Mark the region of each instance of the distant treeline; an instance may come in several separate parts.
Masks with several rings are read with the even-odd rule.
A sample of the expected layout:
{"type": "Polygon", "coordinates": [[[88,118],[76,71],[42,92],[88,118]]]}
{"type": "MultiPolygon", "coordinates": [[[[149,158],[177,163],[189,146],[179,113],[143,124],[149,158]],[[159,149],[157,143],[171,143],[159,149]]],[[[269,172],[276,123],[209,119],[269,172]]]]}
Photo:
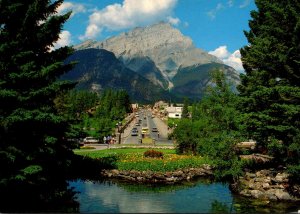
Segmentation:
{"type": "Polygon", "coordinates": [[[122,90],[114,90],[110,89],[104,90],[99,96],[97,93],[85,90],[75,90],[75,89],[66,93],[62,93],[56,100],[56,106],[59,111],[63,116],[68,118],[72,123],[71,129],[69,133],[69,138],[82,138],[86,136],[91,136],[103,139],[104,136],[113,135],[114,129],[117,123],[122,121],[126,115],[126,114],[131,112],[131,102],[129,96],[126,91],[122,90]]]}

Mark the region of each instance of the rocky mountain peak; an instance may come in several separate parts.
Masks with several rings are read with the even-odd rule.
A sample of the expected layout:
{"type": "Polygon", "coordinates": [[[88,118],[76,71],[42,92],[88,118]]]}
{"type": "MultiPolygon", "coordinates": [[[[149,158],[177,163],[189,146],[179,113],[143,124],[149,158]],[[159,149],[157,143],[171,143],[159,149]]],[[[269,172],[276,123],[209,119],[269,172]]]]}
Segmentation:
{"type": "Polygon", "coordinates": [[[140,27],[135,28],[131,31],[122,33],[120,35],[112,37],[104,41],[95,43],[90,42],[90,46],[94,48],[101,48],[106,49],[115,53],[117,57],[123,56],[123,59],[131,58],[131,56],[148,56],[155,60],[155,57],[152,57],[154,49],[165,49],[167,48],[173,51],[185,50],[193,47],[192,40],[188,37],[183,36],[179,30],[172,27],[169,23],[161,22],[144,28],[140,27]]]}
{"type": "MultiPolygon", "coordinates": [[[[172,87],[171,79],[176,75],[179,68],[208,63],[222,63],[219,59],[202,50],[195,47],[192,41],[189,37],[183,35],[179,30],[168,23],[164,22],[158,22],[160,23],[145,27],[137,27],[132,30],[99,42],[87,41],[74,48],[79,49],[94,48],[105,49],[112,52],[127,66],[136,71],[141,67],[132,64],[132,60],[137,58],[140,59],[146,58],[152,61],[159,70],[164,78],[170,83],[168,87],[172,87]]],[[[142,66],[142,62],[138,64],[142,66]]]]}

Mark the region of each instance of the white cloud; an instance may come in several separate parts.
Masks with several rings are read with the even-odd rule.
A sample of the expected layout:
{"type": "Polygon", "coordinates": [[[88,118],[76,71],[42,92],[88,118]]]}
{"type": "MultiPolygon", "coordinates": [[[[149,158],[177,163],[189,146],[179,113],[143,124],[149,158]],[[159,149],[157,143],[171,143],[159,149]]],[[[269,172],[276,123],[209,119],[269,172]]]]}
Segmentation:
{"type": "Polygon", "coordinates": [[[228,57],[229,58],[223,60],[225,64],[230,66],[237,70],[237,71],[241,72],[245,71],[244,70],[241,59],[241,55],[239,50],[237,50],[232,54],[228,57]]]}
{"type": "Polygon", "coordinates": [[[72,11],[71,17],[72,16],[73,16],[77,13],[87,12],[86,11],[86,9],[84,5],[82,4],[78,4],[69,2],[65,2],[61,4],[57,9],[58,14],[60,15],[70,11],[72,11]]]}
{"type": "Polygon", "coordinates": [[[244,0],[244,1],[239,7],[239,8],[243,8],[247,7],[250,3],[250,0],[244,0]]]}
{"type": "Polygon", "coordinates": [[[175,24],[181,21],[177,18],[172,17],[172,13],[175,6],[176,6],[177,0],[124,0],[122,4],[113,4],[107,6],[101,10],[96,10],[90,15],[89,20],[89,24],[86,30],[85,35],[80,37],[81,40],[86,39],[94,38],[98,36],[103,30],[120,30],[153,23],[158,21],[165,20],[171,22],[175,24]]]}
{"type": "Polygon", "coordinates": [[[62,31],[59,35],[59,40],[55,43],[54,44],[54,49],[55,49],[66,46],[70,45],[72,42],[71,37],[71,33],[68,31],[62,31]]]}
{"type": "Polygon", "coordinates": [[[218,3],[216,7],[216,8],[213,9],[207,12],[207,14],[212,20],[216,18],[217,13],[221,10],[225,8],[222,3],[218,3]]]}
{"type": "Polygon", "coordinates": [[[167,21],[171,24],[176,26],[180,23],[180,19],[178,18],[174,18],[170,16],[168,16],[167,19],[167,21]]]}
{"type": "Polygon", "coordinates": [[[209,54],[213,55],[221,59],[224,59],[229,57],[230,56],[230,52],[227,50],[227,46],[221,46],[219,47],[213,51],[210,51],[209,54]]]}
{"type": "Polygon", "coordinates": [[[221,46],[219,47],[213,51],[210,51],[209,54],[211,54],[217,57],[223,61],[224,63],[225,64],[230,66],[237,70],[237,71],[242,72],[244,71],[244,69],[242,65],[241,56],[240,52],[241,51],[237,50],[232,53],[231,53],[227,50],[227,46],[221,46]]]}

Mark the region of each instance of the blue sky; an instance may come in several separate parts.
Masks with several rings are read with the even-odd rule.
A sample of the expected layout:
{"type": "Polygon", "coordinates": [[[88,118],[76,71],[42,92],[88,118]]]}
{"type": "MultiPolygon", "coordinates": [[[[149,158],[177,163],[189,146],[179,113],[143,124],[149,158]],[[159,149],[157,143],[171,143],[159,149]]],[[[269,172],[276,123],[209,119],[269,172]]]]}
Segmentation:
{"type": "Polygon", "coordinates": [[[62,14],[70,10],[74,11],[71,17],[65,24],[61,36],[61,40],[57,42],[57,46],[70,45],[74,45],[86,40],[91,39],[100,41],[124,31],[128,31],[133,28],[139,26],[147,26],[162,21],[170,22],[175,27],[179,29],[185,36],[189,36],[197,47],[205,50],[223,60],[225,64],[231,65],[242,72],[243,70],[240,60],[239,49],[248,44],[243,32],[249,29],[248,24],[250,17],[250,11],[257,9],[253,0],[70,0],[64,2],[58,9],[58,13],[62,14]]]}

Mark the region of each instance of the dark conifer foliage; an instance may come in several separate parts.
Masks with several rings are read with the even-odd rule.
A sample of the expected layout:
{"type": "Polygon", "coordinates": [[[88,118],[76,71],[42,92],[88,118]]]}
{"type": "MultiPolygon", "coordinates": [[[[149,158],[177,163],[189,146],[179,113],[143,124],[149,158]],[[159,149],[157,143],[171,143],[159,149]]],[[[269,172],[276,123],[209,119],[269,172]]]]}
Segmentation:
{"type": "Polygon", "coordinates": [[[67,142],[64,136],[68,128],[67,121],[62,117],[58,115],[54,104],[54,100],[60,91],[71,89],[74,84],[56,80],[63,74],[72,68],[72,64],[64,64],[63,61],[72,53],[72,49],[68,47],[52,50],[54,42],[58,40],[62,26],[69,17],[70,13],[60,16],[55,15],[55,10],[64,1],[38,0],[0,0],[0,101],[1,105],[0,112],[0,158],[1,170],[0,183],[1,201],[0,212],[15,211],[27,212],[32,211],[46,211],[48,206],[54,209],[58,206],[58,199],[65,197],[66,201],[73,195],[66,190],[66,169],[70,163],[70,159],[73,154],[72,150],[73,146],[67,142]],[[9,201],[15,205],[10,206],[9,201]]]}
{"type": "Polygon", "coordinates": [[[189,104],[189,100],[186,96],[184,99],[184,103],[182,113],[182,118],[188,118],[189,114],[188,109],[189,104]]]}
{"type": "Polygon", "coordinates": [[[241,49],[242,61],[247,75],[242,75],[242,83],[239,87],[239,91],[242,99],[240,104],[240,109],[245,113],[243,118],[245,130],[251,138],[255,138],[259,142],[263,149],[276,157],[278,161],[291,165],[294,171],[297,167],[300,173],[300,140],[300,68],[300,2],[297,0],[279,0],[275,1],[255,0],[258,10],[251,13],[252,18],[249,22],[250,32],[245,32],[249,45],[241,49]]]}

